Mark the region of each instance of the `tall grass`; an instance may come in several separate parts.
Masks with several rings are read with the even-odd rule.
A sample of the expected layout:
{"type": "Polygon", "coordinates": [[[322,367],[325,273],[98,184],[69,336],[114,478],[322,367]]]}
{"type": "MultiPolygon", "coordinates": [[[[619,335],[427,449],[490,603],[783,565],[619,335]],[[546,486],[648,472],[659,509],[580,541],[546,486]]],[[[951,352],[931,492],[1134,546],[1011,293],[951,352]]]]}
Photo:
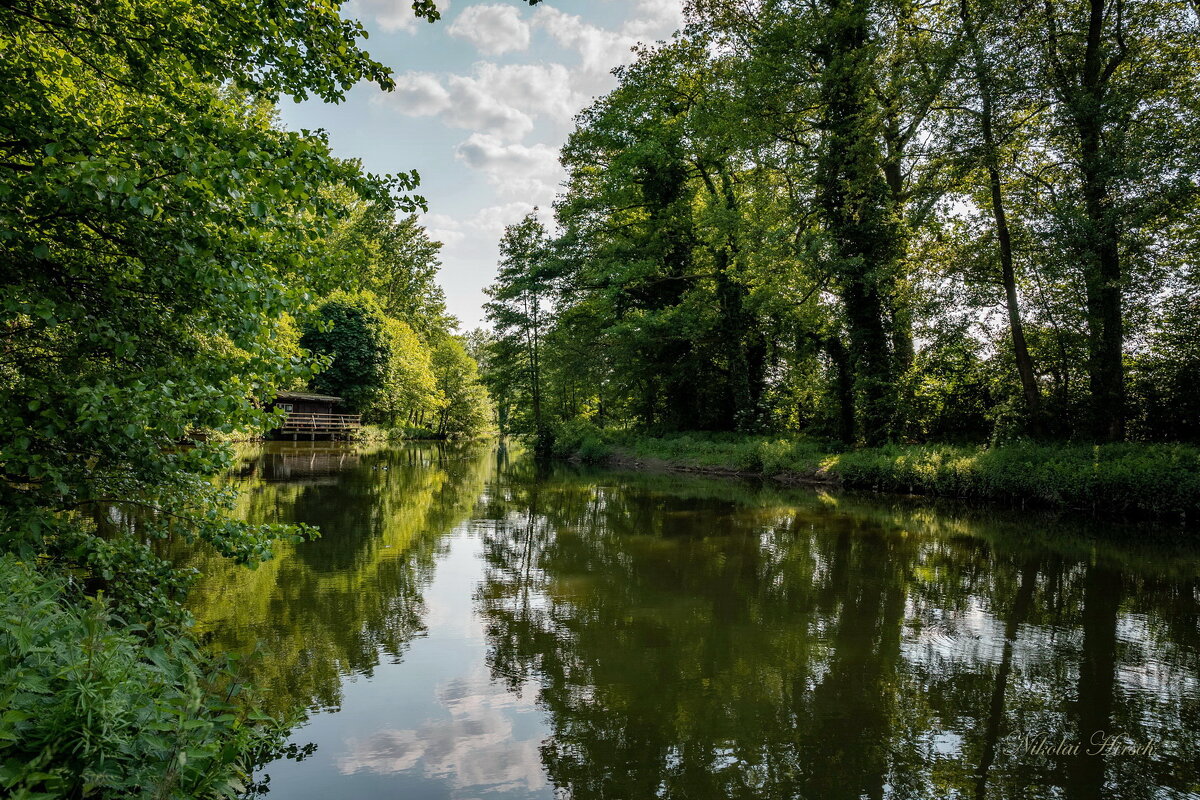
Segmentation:
{"type": "Polygon", "coordinates": [[[555,430],[555,455],[593,461],[618,459],[678,468],[768,476],[788,480],[822,481],[855,488],[1033,505],[1138,514],[1200,516],[1200,449],[1192,446],[1160,444],[1118,444],[1102,445],[1017,443],[996,447],[945,445],[898,445],[843,451],[815,439],[694,433],[654,437],[633,433],[603,430],[579,421],[555,430]]]}

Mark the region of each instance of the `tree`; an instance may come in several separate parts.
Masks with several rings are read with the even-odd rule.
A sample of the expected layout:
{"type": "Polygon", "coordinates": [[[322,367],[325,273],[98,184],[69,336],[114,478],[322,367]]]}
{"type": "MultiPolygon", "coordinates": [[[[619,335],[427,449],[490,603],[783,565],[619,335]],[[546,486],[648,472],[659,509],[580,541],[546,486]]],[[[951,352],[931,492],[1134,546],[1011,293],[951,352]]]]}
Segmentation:
{"type": "Polygon", "coordinates": [[[928,33],[938,25],[923,25],[915,8],[862,0],[830,2],[818,6],[779,0],[753,6],[732,2],[698,2],[690,4],[698,25],[730,60],[738,95],[754,99],[742,111],[750,142],[756,142],[755,163],[770,165],[793,218],[789,226],[817,293],[828,285],[836,294],[835,324],[806,332],[805,338],[821,342],[825,357],[835,366],[841,438],[878,443],[903,431],[898,404],[913,357],[913,294],[907,258],[910,230],[925,223],[947,185],[943,171],[930,164],[912,144],[930,133],[929,117],[942,96],[955,62],[955,48],[928,33]]]}
{"type": "MultiPolygon", "coordinates": [[[[1167,1],[1129,10],[1118,0],[1082,5],[1052,2],[1035,14],[986,0],[927,7],[876,0],[829,0],[819,6],[788,1],[695,0],[687,34],[643,52],[618,74],[618,87],[582,113],[561,157],[569,179],[556,211],[559,233],[552,243],[551,311],[540,334],[542,414],[637,424],[653,429],[802,430],[857,443],[940,436],[981,440],[1028,433],[1102,440],[1121,436],[1125,361],[1138,360],[1138,397],[1163,398],[1150,377],[1165,360],[1140,358],[1151,342],[1162,344],[1168,299],[1180,297],[1195,259],[1196,228],[1188,222],[1200,186],[1194,98],[1200,85],[1197,19],[1167,1]]],[[[1187,339],[1175,337],[1169,349],[1187,364],[1187,339]]],[[[1190,413],[1174,391],[1171,407],[1190,413]]]]}
{"type": "Polygon", "coordinates": [[[986,175],[986,198],[981,203],[991,214],[1013,352],[1027,412],[1036,429],[1041,411],[1041,393],[1026,339],[1017,284],[1013,241],[1001,161],[1004,141],[1010,141],[1018,135],[1015,124],[1005,125],[1005,119],[1011,119],[1012,105],[1030,98],[1021,96],[1019,74],[1022,64],[1028,65],[1028,49],[1012,41],[1004,29],[1003,8],[988,1],[961,0],[959,14],[963,37],[968,51],[966,88],[976,100],[977,108],[970,108],[970,129],[977,141],[977,147],[964,150],[971,171],[982,168],[986,175]]]}
{"type": "MultiPolygon", "coordinates": [[[[181,448],[196,428],[265,430],[276,420],[260,410],[278,389],[309,377],[313,366],[294,351],[287,315],[306,316],[310,282],[331,266],[313,244],[327,238],[346,209],[331,193],[339,186],[362,202],[413,213],[420,199],[393,196],[416,185],[416,176],[381,177],[364,174],[359,165],[333,157],[323,134],[283,131],[273,124],[274,102],[283,96],[339,101],[360,80],[392,89],[390,71],[359,47],[364,28],[339,16],[340,3],[135,0],[81,4],[58,0],[0,3],[0,79],[5,87],[0,136],[0,546],[45,571],[62,570],[81,580],[51,587],[68,606],[79,604],[81,586],[119,605],[119,616],[88,614],[89,624],[142,626],[120,637],[113,650],[170,670],[195,724],[188,735],[205,738],[203,775],[213,795],[226,791],[260,743],[228,709],[220,686],[202,681],[195,665],[151,648],[178,636],[187,577],[151,551],[155,539],[200,540],[239,562],[256,563],[270,556],[272,543],[304,528],[235,520],[231,494],[209,480],[231,464],[229,448],[213,443],[181,448]]],[[[175,789],[172,777],[140,772],[116,776],[104,786],[91,785],[102,763],[61,775],[7,772],[4,789],[81,796],[165,795],[175,789]]],[[[182,706],[147,702],[138,736],[176,729],[182,706]]],[[[5,750],[9,763],[43,765],[49,751],[31,739],[5,750]]],[[[121,744],[125,755],[158,751],[149,740],[121,744]]],[[[88,720],[67,716],[55,730],[87,730],[88,720]]]]}
{"type": "Polygon", "coordinates": [[[387,320],[372,297],[361,295],[355,296],[343,294],[324,302],[318,310],[318,321],[306,328],[300,345],[316,355],[325,357],[330,364],[310,383],[314,390],[342,397],[350,409],[367,413],[382,402],[386,392],[392,351],[387,320]]]}
{"type": "Polygon", "coordinates": [[[1170,149],[1168,142],[1188,140],[1195,122],[1186,118],[1196,89],[1195,21],[1187,10],[1168,2],[1127,4],[1122,0],[1090,0],[1081,4],[1053,1],[1044,3],[1037,18],[1043,45],[1040,55],[1040,78],[1049,96],[1048,143],[1065,157],[1051,179],[1070,192],[1059,194],[1055,225],[1077,267],[1084,298],[1092,435],[1096,440],[1120,440],[1125,437],[1127,412],[1124,359],[1128,321],[1125,308],[1130,287],[1142,280],[1146,261],[1130,256],[1131,239],[1149,222],[1196,191],[1194,181],[1178,181],[1180,172],[1195,176],[1196,154],[1190,147],[1170,149]]]}
{"type": "Polygon", "coordinates": [[[410,326],[385,314],[377,299],[369,293],[350,294],[339,291],[319,307],[316,320],[305,329],[299,344],[313,354],[328,360],[328,365],[309,383],[314,390],[342,397],[348,406],[374,420],[394,424],[401,420],[417,425],[424,414],[435,411],[444,402],[438,391],[429,352],[410,326]]]}
{"type": "Polygon", "coordinates": [[[1137,415],[1132,421],[1140,438],[1163,441],[1178,439],[1200,442],[1200,394],[1196,393],[1195,381],[1200,372],[1200,294],[1193,290],[1170,298],[1164,302],[1162,319],[1149,336],[1146,349],[1132,362],[1131,387],[1133,396],[1137,398],[1137,415]]]}
{"type": "Polygon", "coordinates": [[[330,270],[319,290],[326,292],[342,289],[349,291],[370,291],[378,298],[385,314],[409,323],[425,341],[436,332],[454,329],[458,322],[446,312],[444,292],[437,282],[442,244],[431,239],[414,214],[397,219],[390,205],[360,202],[352,193],[339,189],[333,193],[346,208],[347,214],[330,238],[321,244],[322,250],[335,267],[330,270]]]}
{"type": "Polygon", "coordinates": [[[895,276],[899,232],[888,210],[888,187],[879,166],[882,156],[870,81],[872,50],[868,41],[870,4],[865,0],[830,0],[824,27],[819,30],[813,52],[821,65],[818,95],[821,106],[818,204],[833,247],[832,268],[844,308],[860,408],[862,438],[869,444],[877,444],[888,438],[895,420],[894,369],[885,316],[891,284],[895,276]]]}
{"type": "MultiPolygon", "coordinates": [[[[767,347],[752,286],[758,276],[748,238],[763,229],[743,206],[755,203],[762,181],[747,169],[747,140],[740,128],[742,109],[724,62],[710,59],[706,39],[678,37],[669,44],[640,52],[637,61],[619,71],[620,86],[580,115],[578,127],[562,151],[570,179],[556,214],[562,233],[555,245],[561,287],[554,344],[570,364],[570,377],[585,385],[583,405],[634,416],[643,423],[665,429],[755,430],[762,422],[767,347]]],[[[581,405],[571,385],[572,405],[581,405]]]]}
{"type": "Polygon", "coordinates": [[[441,388],[441,376],[434,358],[436,351],[420,339],[412,327],[402,320],[385,317],[389,358],[383,394],[376,406],[376,413],[392,425],[406,423],[418,426],[422,425],[426,414],[434,414],[446,405],[447,399],[441,388]]]}
{"type": "Polygon", "coordinates": [[[443,399],[438,415],[437,433],[441,436],[456,436],[477,437],[494,430],[495,412],[490,398],[480,379],[478,366],[458,337],[443,335],[434,340],[432,352],[432,368],[437,377],[437,388],[443,399]]]}
{"type": "Polygon", "coordinates": [[[532,416],[530,429],[540,442],[545,441],[546,429],[542,406],[541,345],[549,315],[548,238],[544,227],[538,219],[536,209],[517,224],[508,226],[500,243],[501,259],[496,281],[486,292],[493,299],[485,305],[485,311],[497,334],[497,341],[491,353],[498,369],[515,379],[529,401],[532,416]]]}
{"type": "Polygon", "coordinates": [[[362,27],[339,18],[335,6],[286,1],[266,9],[221,2],[180,10],[155,0],[80,6],[47,0],[0,7],[5,46],[0,54],[0,75],[10,90],[0,121],[0,248],[0,346],[6,366],[0,401],[2,523],[9,545],[86,568],[131,543],[93,538],[70,515],[101,501],[125,509],[171,509],[152,526],[198,536],[245,560],[261,559],[275,530],[242,531],[220,511],[223,501],[202,476],[229,463],[221,447],[206,446],[182,452],[172,446],[198,427],[225,430],[271,426],[259,409],[277,388],[306,377],[310,367],[277,345],[276,330],[284,314],[304,309],[305,274],[320,274],[325,264],[309,248],[343,213],[318,187],[342,185],[366,201],[390,205],[392,190],[413,185],[415,177],[377,178],[331,156],[323,136],[274,128],[270,102],[283,93],[334,100],[360,78],[390,89],[389,73],[356,45],[362,27]]]}

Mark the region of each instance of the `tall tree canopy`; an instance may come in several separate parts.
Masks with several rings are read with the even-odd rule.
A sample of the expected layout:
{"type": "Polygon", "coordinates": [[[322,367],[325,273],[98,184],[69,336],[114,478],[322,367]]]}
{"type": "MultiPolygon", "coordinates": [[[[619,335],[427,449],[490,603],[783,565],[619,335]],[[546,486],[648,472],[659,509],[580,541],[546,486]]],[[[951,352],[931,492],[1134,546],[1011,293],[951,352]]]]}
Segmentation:
{"type": "MultiPolygon", "coordinates": [[[[634,64],[617,71],[618,87],[582,113],[561,157],[568,174],[545,266],[522,273],[506,261],[500,285],[542,284],[538,397],[544,425],[576,418],[665,429],[807,432],[862,443],[939,438],[985,440],[1021,435],[1107,440],[1193,437],[1195,410],[1177,394],[1166,348],[1180,365],[1192,363],[1189,341],[1198,249],[1200,18],[1183,2],[1086,0],[1026,6],[979,0],[924,6],[885,0],[763,1],[693,0],[687,32],[640,52],[634,64]]],[[[490,347],[489,374],[499,387],[510,342],[503,334],[490,347]]],[[[508,330],[495,308],[497,331],[508,330]]],[[[532,396],[530,383],[511,385],[532,396]]]]}

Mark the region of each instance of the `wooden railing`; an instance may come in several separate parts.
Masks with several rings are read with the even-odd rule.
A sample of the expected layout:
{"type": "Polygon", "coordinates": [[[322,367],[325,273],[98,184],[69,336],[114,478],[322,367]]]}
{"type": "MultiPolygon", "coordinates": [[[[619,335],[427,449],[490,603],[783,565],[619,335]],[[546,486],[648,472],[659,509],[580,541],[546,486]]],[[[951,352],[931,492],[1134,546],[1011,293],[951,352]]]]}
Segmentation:
{"type": "Polygon", "coordinates": [[[283,433],[334,433],[357,429],[361,427],[361,415],[290,412],[283,425],[279,430],[283,433]]]}

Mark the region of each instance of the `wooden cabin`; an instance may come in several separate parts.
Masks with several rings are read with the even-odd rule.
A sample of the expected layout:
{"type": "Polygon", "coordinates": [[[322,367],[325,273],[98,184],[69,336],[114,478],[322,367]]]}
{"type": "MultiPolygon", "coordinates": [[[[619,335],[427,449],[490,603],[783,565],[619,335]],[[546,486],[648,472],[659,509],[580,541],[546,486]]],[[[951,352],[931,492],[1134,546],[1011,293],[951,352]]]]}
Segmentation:
{"type": "Polygon", "coordinates": [[[283,425],[272,432],[272,438],[297,440],[303,438],[314,440],[318,438],[349,438],[352,431],[361,428],[361,415],[341,413],[338,408],[343,402],[343,398],[304,392],[285,391],[278,394],[267,410],[281,409],[287,412],[287,417],[283,425]]]}

